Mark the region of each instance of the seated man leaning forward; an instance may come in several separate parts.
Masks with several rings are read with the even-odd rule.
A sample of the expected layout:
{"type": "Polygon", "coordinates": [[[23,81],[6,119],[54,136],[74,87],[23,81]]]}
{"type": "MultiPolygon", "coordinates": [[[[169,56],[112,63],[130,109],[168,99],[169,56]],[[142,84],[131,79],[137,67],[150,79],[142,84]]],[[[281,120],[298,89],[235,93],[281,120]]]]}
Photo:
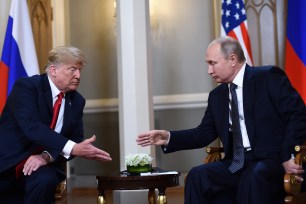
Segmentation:
{"type": "Polygon", "coordinates": [[[49,204],[54,202],[55,192],[57,185],[65,179],[64,163],[76,156],[88,159],[103,161],[111,161],[110,155],[106,152],[92,145],[96,138],[95,135],[89,138],[84,140],[83,129],[83,109],[85,105],[85,100],[76,90],[80,82],[81,71],[85,63],[85,56],[80,50],[74,47],[67,46],[62,46],[50,51],[45,74],[19,79],[15,84],[8,98],[2,113],[0,121],[0,203],[5,204],[7,203],[14,204],[22,203],[27,204],[49,204]]]}
{"type": "MultiPolygon", "coordinates": [[[[175,131],[155,130],[149,131],[139,135],[136,142],[141,146],[156,145],[162,145],[162,150],[166,153],[182,150],[192,149],[205,147],[218,138],[222,141],[225,152],[225,158],[217,162],[200,165],[191,169],[186,179],[185,192],[185,204],[224,203],[255,204],[274,204],[283,203],[284,196],[283,177],[285,172],[299,174],[304,172],[301,166],[295,164],[291,157],[292,149],[294,145],[303,143],[306,139],[306,116],[305,105],[300,96],[292,86],[283,70],[274,66],[252,67],[246,64],[243,51],[238,41],[229,37],[219,37],[209,44],[206,53],[206,61],[208,65],[208,73],[220,85],[210,92],[206,112],[199,126],[191,129],[175,131]]],[[[303,177],[297,176],[298,181],[302,181],[303,177]]]]}

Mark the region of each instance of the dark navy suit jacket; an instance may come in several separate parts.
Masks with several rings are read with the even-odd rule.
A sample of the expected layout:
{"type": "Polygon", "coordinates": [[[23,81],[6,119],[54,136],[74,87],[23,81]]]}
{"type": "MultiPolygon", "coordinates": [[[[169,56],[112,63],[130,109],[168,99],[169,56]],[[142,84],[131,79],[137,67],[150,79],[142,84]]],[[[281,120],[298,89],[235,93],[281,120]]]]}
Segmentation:
{"type": "MultiPolygon", "coordinates": [[[[251,67],[247,65],[245,71],[243,85],[243,102],[245,122],[248,135],[253,154],[255,158],[270,158],[275,159],[281,163],[290,159],[291,152],[294,145],[303,143],[306,139],[306,118],[305,105],[300,96],[292,86],[284,72],[279,68],[270,66],[262,67],[251,67]]],[[[200,125],[192,129],[177,131],[171,131],[171,139],[165,151],[167,153],[181,150],[201,148],[206,146],[219,137],[224,147],[226,158],[232,158],[232,139],[229,135],[229,93],[227,84],[221,84],[209,93],[208,106],[200,125]]]]}
{"type": "Polygon", "coordinates": [[[1,115],[0,124],[0,173],[14,166],[29,156],[37,146],[42,147],[51,154],[55,161],[55,163],[65,161],[65,158],[60,155],[64,147],[69,139],[78,143],[83,140],[83,123],[82,119],[85,100],[77,91],[68,92],[65,96],[65,106],[63,126],[60,134],[49,128],[51,122],[53,109],[52,106],[52,94],[47,74],[33,76],[29,78],[24,78],[17,81],[14,86],[1,115]]]}

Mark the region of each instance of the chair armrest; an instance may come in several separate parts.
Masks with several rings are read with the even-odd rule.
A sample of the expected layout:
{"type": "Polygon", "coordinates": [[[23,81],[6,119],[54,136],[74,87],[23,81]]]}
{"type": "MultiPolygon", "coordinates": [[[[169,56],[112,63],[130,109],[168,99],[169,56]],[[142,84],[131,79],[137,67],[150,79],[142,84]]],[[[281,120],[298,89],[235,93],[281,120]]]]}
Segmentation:
{"type": "Polygon", "coordinates": [[[205,150],[208,155],[207,156],[204,160],[205,165],[207,163],[218,161],[221,160],[222,156],[221,152],[222,153],[224,152],[223,147],[206,147],[206,149],[205,150]]]}
{"type": "MultiPolygon", "coordinates": [[[[286,196],[285,201],[289,203],[291,202],[292,196],[298,195],[300,192],[302,183],[298,182],[295,178],[295,174],[291,173],[286,173],[284,177],[284,184],[285,190],[288,196],[286,196]]],[[[297,164],[302,165],[303,162],[306,162],[306,144],[305,142],[302,146],[298,145],[294,147],[295,153],[296,151],[295,161],[297,164]]]]}
{"type": "Polygon", "coordinates": [[[57,200],[61,200],[63,196],[63,195],[67,189],[66,187],[67,183],[66,182],[66,178],[65,180],[61,182],[61,183],[57,185],[55,196],[56,201],[57,200]]]}

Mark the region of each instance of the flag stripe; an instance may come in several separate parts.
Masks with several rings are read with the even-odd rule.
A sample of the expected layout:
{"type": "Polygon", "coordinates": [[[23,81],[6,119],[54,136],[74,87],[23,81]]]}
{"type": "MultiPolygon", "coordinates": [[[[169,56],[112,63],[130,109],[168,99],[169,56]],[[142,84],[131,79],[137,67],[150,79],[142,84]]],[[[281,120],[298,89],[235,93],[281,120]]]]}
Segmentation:
{"type": "Polygon", "coordinates": [[[30,76],[40,73],[39,72],[38,62],[37,60],[34,40],[28,11],[27,1],[25,0],[13,0],[12,3],[12,7],[10,11],[10,16],[14,16],[14,24],[12,31],[12,35],[16,42],[20,51],[20,55],[22,63],[24,66],[25,71],[29,77],[30,76]]]}
{"type": "Polygon", "coordinates": [[[8,67],[4,63],[0,61],[0,111],[1,113],[4,106],[7,96],[8,77],[8,67]]]}
{"type": "Polygon", "coordinates": [[[306,45],[306,23],[305,18],[306,20],[306,14],[305,10],[306,6],[306,0],[296,0],[294,1],[288,1],[287,27],[286,49],[285,60],[285,69],[288,76],[293,86],[299,93],[303,99],[306,104],[306,53],[305,49],[306,45]]]}
{"type": "Polygon", "coordinates": [[[233,38],[239,41],[243,50],[244,50],[244,53],[248,64],[250,65],[254,64],[252,62],[252,58],[249,53],[248,50],[250,49],[246,46],[249,45],[245,43],[243,36],[243,34],[240,27],[237,27],[231,31],[227,34],[228,36],[233,38]]]}
{"type": "Polygon", "coordinates": [[[290,42],[297,55],[303,62],[305,66],[306,64],[306,49],[305,51],[306,43],[306,37],[305,39],[306,31],[306,23],[305,21],[306,15],[305,11],[306,7],[306,1],[304,0],[296,0],[292,1],[288,1],[287,28],[287,38],[290,42]]]}
{"type": "Polygon", "coordinates": [[[240,24],[241,32],[243,37],[243,41],[247,51],[247,53],[249,56],[249,57],[253,63],[252,51],[251,50],[251,46],[250,39],[248,33],[246,21],[244,21],[244,22],[240,24]]]}
{"type": "Polygon", "coordinates": [[[300,59],[296,53],[289,40],[286,40],[286,60],[285,62],[286,72],[293,86],[299,92],[305,103],[306,101],[306,87],[305,83],[306,75],[306,67],[302,61],[300,59]]]}
{"type": "Polygon", "coordinates": [[[19,48],[16,41],[15,40],[12,35],[13,19],[9,17],[7,30],[5,38],[5,43],[4,41],[2,60],[8,67],[14,67],[14,70],[13,68],[9,69],[9,74],[8,72],[9,79],[8,77],[7,95],[11,90],[15,81],[19,78],[28,76],[24,67],[22,63],[19,48]]]}
{"type": "Polygon", "coordinates": [[[222,9],[221,14],[222,12],[221,31],[221,36],[227,35],[234,38],[239,41],[244,51],[247,63],[250,65],[253,65],[253,58],[252,54],[250,38],[249,39],[247,24],[247,18],[244,4],[243,0],[233,0],[229,1],[222,1],[222,9]]]}

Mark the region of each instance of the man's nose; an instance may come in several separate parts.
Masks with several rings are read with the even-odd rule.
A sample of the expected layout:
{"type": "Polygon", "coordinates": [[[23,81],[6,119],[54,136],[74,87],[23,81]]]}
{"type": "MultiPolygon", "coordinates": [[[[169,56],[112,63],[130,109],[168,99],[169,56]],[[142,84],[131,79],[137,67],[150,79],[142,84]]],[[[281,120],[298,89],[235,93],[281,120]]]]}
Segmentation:
{"type": "Polygon", "coordinates": [[[79,80],[81,73],[82,72],[78,69],[76,69],[74,74],[76,79],[77,77],[79,80]]]}
{"type": "Polygon", "coordinates": [[[212,66],[210,65],[208,65],[208,74],[212,74],[213,72],[212,66]]]}

